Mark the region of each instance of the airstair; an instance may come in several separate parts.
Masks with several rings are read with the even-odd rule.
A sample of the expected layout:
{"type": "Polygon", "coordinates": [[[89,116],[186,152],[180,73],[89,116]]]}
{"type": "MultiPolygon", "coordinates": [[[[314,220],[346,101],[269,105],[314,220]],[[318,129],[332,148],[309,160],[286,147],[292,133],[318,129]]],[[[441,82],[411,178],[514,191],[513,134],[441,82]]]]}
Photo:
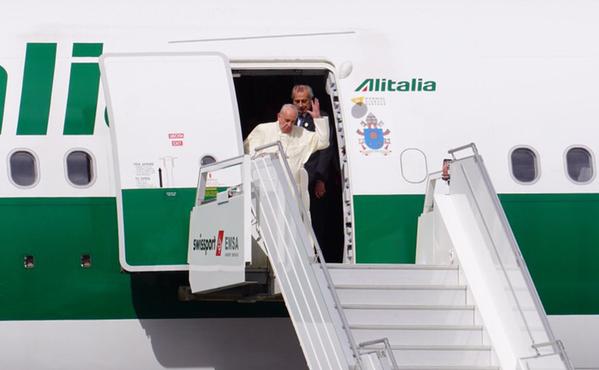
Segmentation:
{"type": "MultiPolygon", "coordinates": [[[[351,331],[358,343],[364,343],[380,338],[387,338],[400,369],[499,369],[496,358],[474,304],[468,294],[468,289],[460,275],[459,266],[411,265],[329,265],[337,293],[349,323],[351,331]]],[[[373,344],[365,346],[369,349],[377,349],[381,346],[373,344]]]]}
{"type": "Polygon", "coordinates": [[[221,240],[228,232],[219,228],[214,255],[209,241],[203,242],[199,235],[212,235],[210,231],[198,231],[192,223],[204,221],[209,213],[214,220],[220,206],[227,217],[245,219],[237,232],[245,235],[252,234],[254,248],[260,248],[267,256],[275,278],[273,293],[282,292],[309,369],[461,369],[480,370],[503,369],[573,369],[561,343],[554,338],[543,308],[480,156],[473,144],[450,151],[453,157],[447,182],[440,181],[442,173],[431,174],[427,188],[423,213],[419,220],[417,264],[403,265],[326,264],[311,227],[308,214],[302,204],[280,144],[272,144],[259,149],[251,159],[247,156],[202,167],[197,202],[193,212],[190,239],[190,283],[194,293],[247,283],[243,271],[250,259],[247,245],[242,245],[235,255],[242,263],[216,266],[214,256],[231,249],[221,240]],[[232,188],[210,202],[204,198],[206,172],[241,165],[242,186],[232,188]],[[471,149],[472,154],[460,159],[455,155],[471,149]],[[221,281],[215,281],[214,276],[227,276],[221,281]],[[234,212],[226,212],[229,206],[236,207],[234,212]],[[206,265],[201,260],[211,253],[206,265]],[[247,222],[247,212],[251,213],[251,222],[247,222]]]}

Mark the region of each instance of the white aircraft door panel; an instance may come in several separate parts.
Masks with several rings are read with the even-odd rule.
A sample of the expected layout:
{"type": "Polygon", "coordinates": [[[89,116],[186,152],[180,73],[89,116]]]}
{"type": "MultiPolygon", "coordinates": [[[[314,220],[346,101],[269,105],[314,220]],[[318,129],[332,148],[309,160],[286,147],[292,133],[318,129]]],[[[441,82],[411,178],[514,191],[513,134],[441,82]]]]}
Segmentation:
{"type": "MultiPolygon", "coordinates": [[[[220,160],[242,155],[243,151],[236,97],[228,59],[220,53],[153,53],[149,54],[105,54],[100,59],[103,86],[106,97],[112,142],[117,196],[120,259],[123,267],[130,271],[186,270],[189,215],[194,203],[199,168],[202,157],[208,155],[220,160]]],[[[239,172],[230,172],[212,180],[212,185],[240,183],[239,172]]]]}

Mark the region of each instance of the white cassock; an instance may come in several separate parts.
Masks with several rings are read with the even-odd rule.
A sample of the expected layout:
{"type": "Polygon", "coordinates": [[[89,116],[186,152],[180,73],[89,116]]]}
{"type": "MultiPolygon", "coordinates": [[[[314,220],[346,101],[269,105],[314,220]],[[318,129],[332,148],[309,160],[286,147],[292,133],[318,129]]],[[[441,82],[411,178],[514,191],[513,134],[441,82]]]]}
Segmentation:
{"type": "MultiPolygon", "coordinates": [[[[304,165],[312,154],[329,146],[329,129],[327,116],[314,119],[315,129],[315,133],[294,125],[290,133],[282,133],[278,122],[265,123],[257,125],[244,142],[245,153],[253,154],[256,148],[273,142],[280,141],[287,158],[291,171],[298,186],[298,190],[301,195],[304,204],[309,210],[308,175],[304,168],[304,165]]],[[[276,147],[265,150],[269,152],[277,151],[276,147]]]]}

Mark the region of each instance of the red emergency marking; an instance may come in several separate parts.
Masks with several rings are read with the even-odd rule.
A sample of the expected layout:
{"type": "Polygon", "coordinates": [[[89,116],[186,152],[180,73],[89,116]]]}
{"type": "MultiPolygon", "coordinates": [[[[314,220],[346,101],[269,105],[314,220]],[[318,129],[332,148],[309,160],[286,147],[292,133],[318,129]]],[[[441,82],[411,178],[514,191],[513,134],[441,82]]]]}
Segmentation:
{"type": "Polygon", "coordinates": [[[221,256],[222,246],[222,244],[224,236],[224,230],[219,230],[217,240],[216,252],[216,256],[221,256]]]}
{"type": "Polygon", "coordinates": [[[169,139],[183,139],[184,137],[184,133],[169,133],[168,135],[169,139]]]}
{"type": "Polygon", "coordinates": [[[181,140],[172,140],[171,143],[172,146],[183,146],[183,141],[181,140]]]}

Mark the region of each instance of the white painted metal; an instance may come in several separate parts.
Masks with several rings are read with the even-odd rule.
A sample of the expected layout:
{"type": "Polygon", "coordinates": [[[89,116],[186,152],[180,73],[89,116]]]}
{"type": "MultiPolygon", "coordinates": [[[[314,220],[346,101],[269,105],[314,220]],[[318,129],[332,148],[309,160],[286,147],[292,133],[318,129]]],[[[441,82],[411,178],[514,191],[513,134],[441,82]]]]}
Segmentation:
{"type": "Polygon", "coordinates": [[[377,338],[357,346],[341,303],[336,293],[332,277],[325,263],[320,263],[324,258],[311,227],[308,215],[299,199],[298,192],[280,144],[275,143],[258,149],[251,162],[252,172],[252,183],[254,187],[252,204],[255,204],[255,212],[271,263],[289,311],[310,369],[337,369],[356,368],[368,370],[397,368],[392,349],[386,338],[377,338]],[[271,150],[274,145],[278,148],[278,152],[268,154],[264,149],[271,150]],[[381,344],[383,348],[367,348],[367,345],[381,344]]]}
{"type": "Polygon", "coordinates": [[[191,289],[193,293],[205,292],[245,283],[245,262],[243,252],[245,248],[252,248],[250,243],[244,245],[243,239],[245,238],[243,220],[238,221],[230,215],[243,215],[244,195],[239,195],[224,203],[214,202],[204,205],[194,207],[191,213],[190,220],[189,243],[188,249],[189,279],[191,289]],[[227,239],[234,242],[228,242],[227,239]]]}
{"type": "Polygon", "coordinates": [[[595,365],[594,359],[597,354],[597,343],[599,343],[599,317],[588,315],[553,315],[548,317],[555,335],[562,339],[567,352],[571,359],[577,359],[576,368],[585,369],[598,369],[595,365]],[[580,342],[583,337],[584,341],[580,342]]]}
{"type": "Polygon", "coordinates": [[[384,323],[396,325],[405,325],[409,324],[424,325],[439,325],[443,324],[456,325],[474,325],[474,306],[459,305],[455,306],[448,306],[426,305],[419,306],[405,305],[383,305],[363,304],[361,305],[343,305],[346,314],[351,325],[358,324],[371,324],[384,323]]]}
{"type": "Polygon", "coordinates": [[[250,161],[249,156],[245,155],[230,160],[200,167],[199,180],[195,205],[191,212],[188,251],[189,275],[190,286],[193,293],[203,292],[240,284],[245,282],[246,263],[251,262],[250,209],[250,190],[251,186],[250,173],[250,161]],[[217,193],[217,197],[212,201],[206,201],[205,194],[208,175],[218,177],[223,172],[234,168],[241,169],[243,181],[238,185],[217,193]]]}
{"type": "MultiPolygon", "coordinates": [[[[460,273],[458,266],[396,265],[358,265],[329,265],[341,301],[352,331],[358,342],[364,342],[383,337],[388,339],[400,368],[431,369],[497,369],[492,348],[485,340],[484,328],[477,320],[476,306],[467,304],[467,286],[457,285],[460,273]],[[384,277],[392,278],[393,284],[380,284],[384,277]],[[449,279],[443,272],[451,272],[449,279]],[[439,284],[448,280],[451,284],[439,284]],[[417,284],[409,283],[415,281],[421,281],[417,284]]],[[[380,344],[366,346],[367,349],[382,348],[380,344]]]]}
{"type": "MultiPolygon", "coordinates": [[[[189,248],[190,280],[193,292],[217,289],[241,283],[244,263],[242,250],[234,258],[225,264],[220,253],[224,230],[232,229],[232,233],[243,239],[253,231],[248,228],[250,203],[255,217],[255,234],[261,236],[294,325],[308,364],[313,369],[341,369],[357,367],[366,370],[397,368],[389,342],[386,338],[369,340],[368,344],[383,344],[383,349],[373,348],[358,350],[326,265],[317,262],[324,259],[310,225],[308,215],[299,200],[298,193],[280,144],[275,143],[257,149],[257,153],[251,161],[247,155],[215,163],[201,168],[195,207],[192,213],[189,248]],[[242,190],[239,194],[219,193],[213,201],[205,201],[207,174],[220,170],[225,170],[238,165],[242,167],[242,190]],[[200,242],[207,237],[213,242],[208,247],[200,242]],[[279,150],[272,154],[262,150],[274,148],[279,150]],[[234,219],[227,219],[227,214],[232,214],[234,219]],[[248,170],[251,166],[251,177],[248,170]]],[[[380,269],[372,269],[370,276],[382,282],[389,275],[384,266],[380,269]]],[[[437,268],[442,273],[435,279],[446,282],[447,269],[437,268]]],[[[457,282],[457,270],[450,268],[451,282],[457,282]]],[[[421,281],[436,281],[429,276],[421,281]]],[[[344,275],[341,269],[339,279],[344,275]]]]}
{"type": "MultiPolygon", "coordinates": [[[[308,217],[297,199],[297,191],[283,159],[279,152],[258,154],[251,162],[255,211],[268,253],[309,366],[314,369],[359,367],[365,369],[387,368],[397,356],[400,366],[494,367],[499,362],[504,369],[529,368],[566,368],[558,352],[552,353],[543,349],[554,345],[540,321],[534,298],[530,298],[527,283],[515,265],[504,266],[499,263],[504,256],[490,254],[490,248],[480,248],[488,243],[480,229],[480,220],[476,219],[472,205],[464,194],[427,194],[425,210],[438,213],[430,231],[443,227],[441,235],[448,235],[450,240],[449,251],[455,252],[460,264],[442,266],[424,265],[324,265],[317,261],[314,251],[320,251],[307,223],[308,217]],[[528,295],[528,299],[513,303],[512,298],[528,295]],[[537,341],[532,340],[531,331],[535,332],[537,341]],[[483,322],[489,329],[489,335],[484,331],[483,322]],[[359,351],[354,336],[360,339],[359,351]]],[[[435,237],[418,247],[435,247],[435,237]]],[[[200,195],[205,185],[201,180],[200,195]]],[[[453,183],[461,184],[459,180],[452,179],[453,183]]]]}
{"type": "Polygon", "coordinates": [[[339,266],[329,264],[328,267],[336,284],[359,284],[367,280],[369,284],[393,285],[391,284],[418,284],[422,283],[431,284],[458,284],[458,271],[457,266],[427,266],[423,268],[411,267],[415,265],[372,265],[368,266],[360,265],[354,265],[355,267],[348,267],[338,268],[339,266]]]}
{"type": "Polygon", "coordinates": [[[278,159],[273,160],[269,154],[252,160],[252,180],[258,193],[258,208],[261,230],[272,266],[274,270],[308,364],[311,369],[346,369],[357,361],[352,356],[348,340],[339,334],[341,319],[331,314],[327,302],[316,275],[310,264],[314,260],[313,243],[305,230],[291,177],[287,174],[278,159]]]}
{"type": "Polygon", "coordinates": [[[358,342],[370,340],[374,338],[385,337],[392,343],[398,345],[479,345],[483,344],[483,326],[479,325],[417,325],[413,324],[405,325],[397,325],[381,324],[379,325],[351,325],[351,328],[358,342]]]}
{"type": "Polygon", "coordinates": [[[434,182],[430,185],[425,198],[425,212],[428,218],[419,220],[425,231],[433,234],[433,238],[419,237],[418,256],[432,257],[433,262],[449,253],[455,253],[462,268],[461,273],[469,283],[474,300],[479,308],[477,313],[489,331],[489,337],[495,348],[502,367],[506,369],[517,368],[525,357],[525,365],[533,368],[542,367],[553,361],[551,367],[566,369],[571,366],[560,342],[555,341],[542,306],[501,207],[475,146],[469,145],[454,150],[449,153],[469,148],[475,152],[473,156],[454,161],[451,166],[451,181],[448,194],[435,193],[434,182]],[[548,356],[557,352],[558,356],[548,356]]]}
{"type": "Polygon", "coordinates": [[[425,265],[454,264],[454,254],[451,243],[448,242],[449,239],[443,227],[436,227],[441,221],[438,212],[433,212],[434,206],[433,196],[435,191],[439,191],[440,188],[447,188],[446,184],[440,181],[443,172],[430,173],[425,196],[424,209],[418,220],[416,258],[416,263],[425,265]]]}
{"type": "Polygon", "coordinates": [[[418,305],[431,305],[435,304],[446,305],[453,305],[468,304],[466,293],[466,286],[458,285],[377,285],[369,285],[364,283],[360,285],[336,285],[337,293],[342,303],[347,304],[395,304],[418,305]]]}
{"type": "Polygon", "coordinates": [[[403,370],[499,370],[499,367],[495,366],[464,366],[466,365],[460,366],[447,366],[439,365],[441,366],[425,365],[402,365],[397,368],[403,370]]]}
{"type": "Polygon", "coordinates": [[[493,349],[486,338],[480,317],[474,305],[469,304],[467,289],[463,284],[464,276],[458,265],[444,266],[418,265],[329,265],[327,269],[339,295],[340,308],[335,302],[336,293],[323,288],[328,283],[314,258],[313,247],[314,243],[306,232],[295,194],[294,185],[277,159],[277,154],[256,157],[252,161],[252,176],[258,201],[257,205],[261,228],[272,263],[310,368],[347,367],[357,358],[362,358],[362,368],[376,368],[372,351],[382,350],[385,344],[403,366],[495,367],[496,363],[493,349]],[[361,341],[361,354],[352,358],[349,344],[356,336],[361,341]],[[348,338],[342,328],[345,317],[352,333],[348,338]]]}
{"type": "Polygon", "coordinates": [[[490,346],[406,346],[396,345],[392,347],[394,354],[400,365],[408,365],[412,366],[416,365],[431,366],[452,366],[456,367],[469,366],[489,366],[492,359],[492,350],[490,346]]]}
{"type": "Polygon", "coordinates": [[[291,370],[306,370],[306,363],[289,318],[271,318],[233,318],[161,319],[81,320],[0,321],[0,342],[2,346],[1,369],[14,370],[48,369],[59,370],[171,370],[175,369],[196,370],[239,369],[250,370],[280,369],[291,370]]]}

